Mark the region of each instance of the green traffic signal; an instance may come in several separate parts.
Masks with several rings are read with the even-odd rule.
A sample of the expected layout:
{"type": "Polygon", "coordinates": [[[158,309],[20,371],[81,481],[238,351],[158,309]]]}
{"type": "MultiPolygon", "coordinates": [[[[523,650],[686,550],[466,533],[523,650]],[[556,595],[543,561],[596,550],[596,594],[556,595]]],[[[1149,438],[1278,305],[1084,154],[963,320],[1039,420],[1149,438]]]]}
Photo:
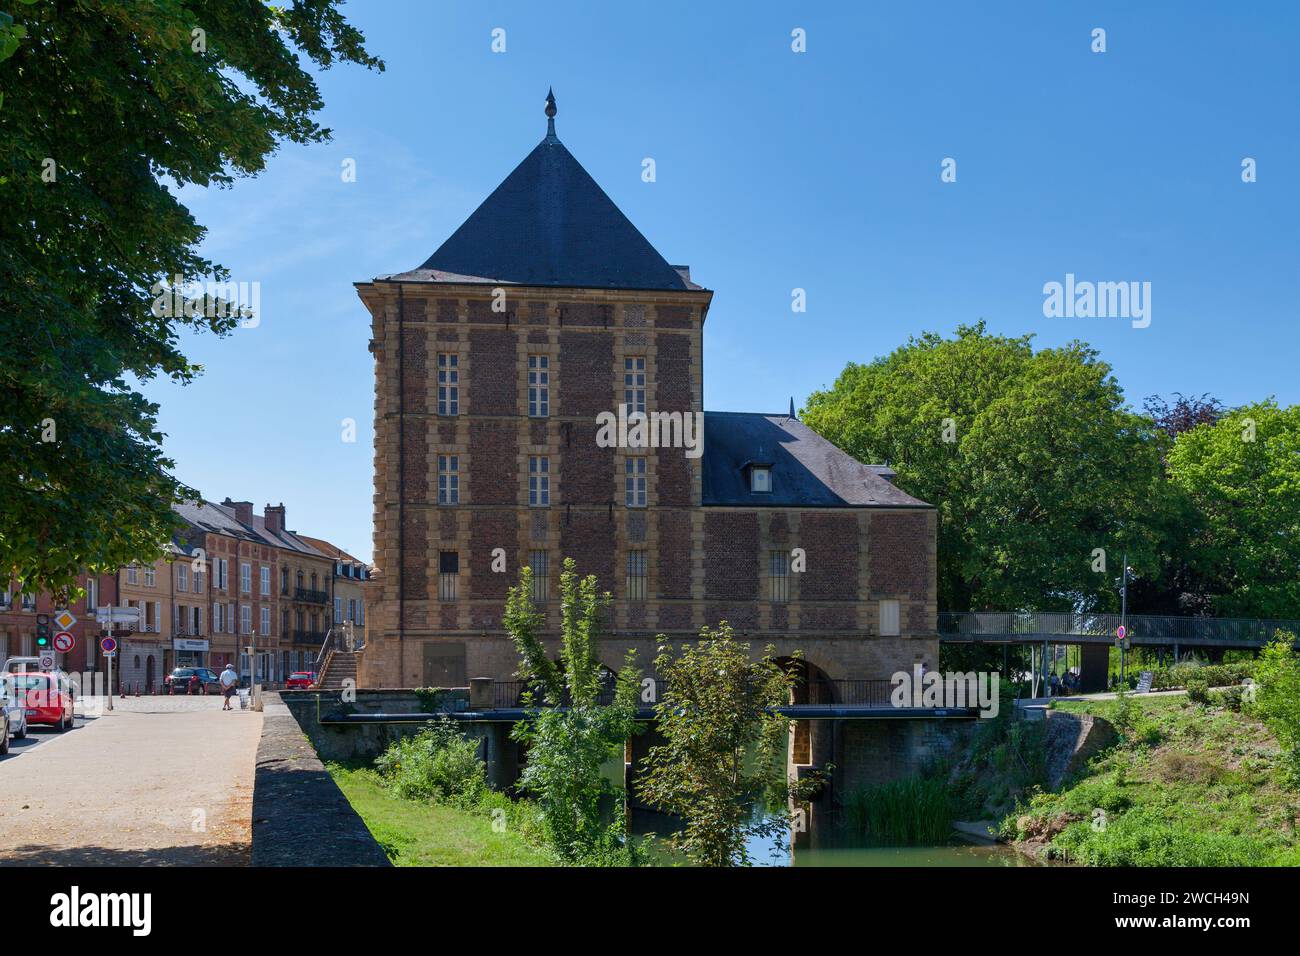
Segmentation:
{"type": "Polygon", "coordinates": [[[37,640],[37,645],[43,647],[47,645],[48,643],[47,639],[43,637],[39,637],[37,640]]]}

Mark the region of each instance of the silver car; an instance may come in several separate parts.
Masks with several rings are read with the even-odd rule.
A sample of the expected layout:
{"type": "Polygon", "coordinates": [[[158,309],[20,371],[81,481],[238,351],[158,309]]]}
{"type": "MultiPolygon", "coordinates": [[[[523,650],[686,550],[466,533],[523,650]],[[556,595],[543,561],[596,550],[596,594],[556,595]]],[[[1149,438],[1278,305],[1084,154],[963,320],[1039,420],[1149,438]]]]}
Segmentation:
{"type": "Polygon", "coordinates": [[[13,678],[10,674],[0,674],[0,723],[4,732],[0,735],[0,756],[9,752],[9,738],[24,739],[27,734],[27,723],[26,712],[22,702],[15,700],[15,690],[13,678]]]}

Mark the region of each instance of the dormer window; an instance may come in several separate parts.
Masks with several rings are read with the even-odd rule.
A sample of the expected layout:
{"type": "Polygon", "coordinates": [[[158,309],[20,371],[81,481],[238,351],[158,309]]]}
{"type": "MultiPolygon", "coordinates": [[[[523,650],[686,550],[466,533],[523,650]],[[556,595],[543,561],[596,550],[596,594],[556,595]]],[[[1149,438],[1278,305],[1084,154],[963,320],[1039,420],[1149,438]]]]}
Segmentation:
{"type": "Polygon", "coordinates": [[[750,468],[750,491],[756,493],[765,493],[771,491],[771,467],[756,465],[750,468]]]}

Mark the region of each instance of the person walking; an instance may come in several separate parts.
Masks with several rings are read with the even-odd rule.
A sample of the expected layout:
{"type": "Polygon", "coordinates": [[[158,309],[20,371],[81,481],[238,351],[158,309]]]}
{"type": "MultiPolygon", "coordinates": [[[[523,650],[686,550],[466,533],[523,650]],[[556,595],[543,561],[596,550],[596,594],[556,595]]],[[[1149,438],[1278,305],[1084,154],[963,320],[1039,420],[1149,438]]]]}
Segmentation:
{"type": "Polygon", "coordinates": [[[234,669],[233,664],[228,662],[219,679],[224,699],[223,710],[232,710],[231,699],[237,693],[239,678],[234,669]]]}

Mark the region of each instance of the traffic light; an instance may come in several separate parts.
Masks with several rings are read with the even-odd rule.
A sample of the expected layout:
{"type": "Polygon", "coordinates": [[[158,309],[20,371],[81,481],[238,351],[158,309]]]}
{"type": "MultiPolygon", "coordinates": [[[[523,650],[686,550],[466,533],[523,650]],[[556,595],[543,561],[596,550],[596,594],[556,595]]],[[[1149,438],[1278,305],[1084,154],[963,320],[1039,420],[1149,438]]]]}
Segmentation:
{"type": "Polygon", "coordinates": [[[38,614],[36,618],[36,643],[39,648],[49,647],[51,634],[50,619],[48,614],[38,614]]]}

